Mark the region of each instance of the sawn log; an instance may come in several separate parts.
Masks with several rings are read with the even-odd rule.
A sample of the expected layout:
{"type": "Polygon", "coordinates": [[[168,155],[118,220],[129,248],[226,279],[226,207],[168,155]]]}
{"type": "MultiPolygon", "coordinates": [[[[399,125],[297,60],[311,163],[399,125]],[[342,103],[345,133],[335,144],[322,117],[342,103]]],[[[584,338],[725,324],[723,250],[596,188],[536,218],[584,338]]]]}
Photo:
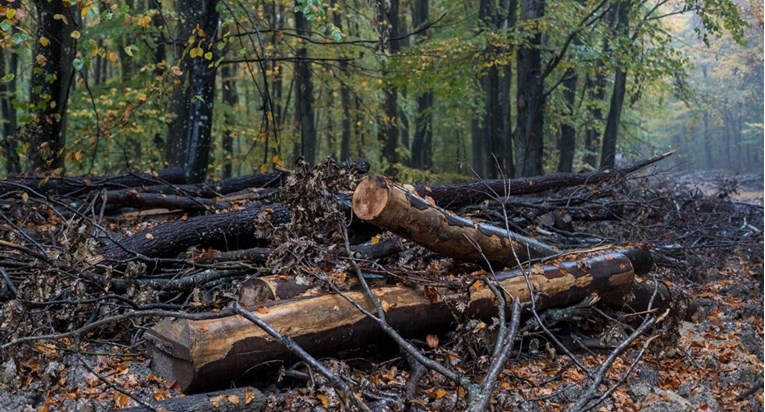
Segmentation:
{"type": "Polygon", "coordinates": [[[394,184],[382,176],[364,178],[353,193],[352,205],[354,214],[360,219],[374,224],[446,256],[461,260],[482,263],[490,262],[499,268],[512,267],[532,259],[547,257],[558,253],[555,249],[538,241],[491,225],[481,224],[453,214],[427,201],[401,186],[394,184]]]}
{"type": "MultiPolygon", "coordinates": [[[[184,391],[197,391],[221,386],[230,380],[257,376],[265,370],[275,370],[278,364],[297,361],[283,345],[242,317],[233,316],[222,319],[206,320],[165,319],[147,332],[150,353],[156,372],[177,382],[184,391]]],[[[252,312],[282,334],[290,337],[313,356],[336,355],[344,351],[387,342],[385,335],[375,322],[366,317],[340,295],[333,293],[276,301],[264,304],[252,312]]],[[[534,265],[524,270],[537,295],[537,308],[558,307],[577,303],[594,293],[601,295],[621,295],[630,288],[637,269],[645,269],[644,261],[651,258],[646,250],[635,249],[627,251],[615,251],[551,265],[534,265]]],[[[405,337],[424,339],[427,334],[440,333],[452,327],[456,318],[466,315],[488,320],[497,313],[496,300],[487,287],[481,287],[479,281],[471,287],[467,297],[458,291],[441,290],[436,293],[427,293],[419,288],[403,286],[385,286],[373,288],[373,292],[385,310],[388,323],[405,337]],[[460,301],[466,304],[466,314],[460,313],[455,309],[460,301]]],[[[531,295],[522,270],[497,273],[498,289],[527,303],[531,295]]],[[[345,295],[372,312],[374,308],[363,292],[351,290],[345,295]]]]}

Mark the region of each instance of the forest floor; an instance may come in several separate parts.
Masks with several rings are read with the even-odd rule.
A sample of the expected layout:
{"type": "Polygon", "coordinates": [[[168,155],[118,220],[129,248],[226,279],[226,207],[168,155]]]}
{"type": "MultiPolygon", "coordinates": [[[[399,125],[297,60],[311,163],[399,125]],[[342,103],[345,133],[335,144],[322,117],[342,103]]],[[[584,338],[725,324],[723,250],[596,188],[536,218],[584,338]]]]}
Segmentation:
{"type": "MultiPolygon", "coordinates": [[[[654,411],[763,410],[763,175],[735,176],[721,172],[675,173],[643,180],[622,196],[644,202],[646,193],[657,194],[656,208],[669,214],[621,223],[575,222],[575,232],[593,234],[612,240],[630,240],[654,243],[667,239],[656,252],[658,278],[696,303],[690,313],[671,327],[657,328],[629,347],[604,373],[603,383],[595,388],[598,392],[611,391],[594,410],[654,411]]],[[[139,401],[150,404],[183,395],[175,383],[153,373],[140,336],[141,318],[124,324],[99,328],[86,336],[33,341],[3,349],[0,370],[0,411],[98,411],[137,406],[139,401]]],[[[501,375],[491,403],[491,410],[548,411],[566,410],[578,400],[591,382],[569,357],[549,345],[543,338],[531,338],[514,353],[501,375]]],[[[411,374],[407,362],[393,351],[391,356],[324,360],[329,369],[362,385],[373,410],[459,410],[465,407],[465,391],[435,372],[428,372],[419,380],[414,397],[404,404],[400,400],[411,374]]],[[[265,396],[264,411],[338,410],[342,405],[339,394],[319,375],[307,381],[294,377],[264,376],[254,384],[265,396]]],[[[474,349],[491,337],[486,324],[472,323],[422,350],[427,356],[480,378],[487,354],[466,352],[462,338],[471,340],[474,349]]],[[[554,332],[563,336],[616,334],[620,322],[597,328],[586,320],[557,326],[554,332]]],[[[0,316],[3,345],[20,336],[7,331],[17,328],[20,317],[12,314],[31,302],[4,301],[0,316]]],[[[598,370],[612,352],[611,347],[574,349],[579,360],[592,371],[598,370]]],[[[227,405],[248,404],[254,400],[249,394],[209,398],[208,411],[227,405]]],[[[419,267],[439,271],[450,264],[431,257],[431,261],[419,262],[419,267]]],[[[52,310],[48,317],[65,316],[52,310]]],[[[552,234],[551,228],[536,233],[552,234]]],[[[22,287],[41,286],[23,282],[22,287]]],[[[47,229],[30,227],[31,232],[47,229]]]]}

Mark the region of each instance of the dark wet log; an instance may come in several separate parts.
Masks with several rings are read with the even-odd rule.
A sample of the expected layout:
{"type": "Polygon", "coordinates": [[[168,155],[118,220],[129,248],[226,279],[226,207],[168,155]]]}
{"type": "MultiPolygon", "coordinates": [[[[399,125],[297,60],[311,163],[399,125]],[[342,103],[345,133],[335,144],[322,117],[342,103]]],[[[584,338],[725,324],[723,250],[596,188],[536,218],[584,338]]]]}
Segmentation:
{"type": "Polygon", "coordinates": [[[454,210],[467,205],[476,204],[485,200],[501,198],[509,196],[544,192],[550,190],[587,184],[596,184],[616,177],[623,176],[633,173],[670,156],[673,152],[668,152],[636,163],[629,167],[605,170],[589,173],[557,173],[548,175],[502,180],[485,180],[473,183],[428,185],[428,184],[415,185],[416,192],[422,196],[428,196],[434,199],[437,205],[454,210]]]}
{"type": "MultiPolygon", "coordinates": [[[[161,410],[169,412],[207,412],[211,411],[222,412],[252,412],[262,410],[265,405],[265,395],[257,389],[250,387],[223,390],[215,392],[195,394],[182,397],[174,398],[152,403],[156,410],[161,410]]],[[[140,406],[136,407],[127,408],[111,411],[128,412],[149,412],[154,410],[140,406]]]]}
{"type": "Polygon", "coordinates": [[[271,188],[281,186],[287,177],[287,173],[281,172],[275,172],[273,173],[247,175],[249,176],[234,177],[216,182],[208,182],[196,184],[176,185],[165,185],[146,187],[142,192],[151,193],[168,194],[201,198],[211,198],[239,191],[250,188],[271,188]]]}
{"type": "Polygon", "coordinates": [[[370,259],[377,259],[396,254],[404,250],[404,245],[402,239],[398,237],[394,237],[378,241],[380,242],[374,243],[368,242],[363,244],[350,246],[355,258],[370,259]]]}
{"type": "Polygon", "coordinates": [[[96,251],[106,260],[119,261],[135,258],[174,258],[180,253],[192,246],[203,247],[214,247],[221,250],[233,250],[254,247],[258,240],[255,236],[255,218],[262,213],[268,213],[273,224],[280,224],[288,222],[290,218],[286,209],[277,204],[266,206],[250,206],[242,210],[210,215],[198,216],[159,225],[151,229],[143,231],[119,241],[104,240],[105,245],[96,251]]]}
{"type": "Polygon", "coordinates": [[[517,266],[518,262],[526,262],[532,259],[547,257],[558,253],[552,247],[530,238],[490,225],[475,223],[468,219],[457,216],[429,203],[425,200],[402,187],[392,183],[382,176],[365,178],[356,188],[352,199],[353,211],[359,219],[372,223],[434,251],[459,260],[483,263],[487,260],[499,268],[517,266]]]}
{"type": "Polygon", "coordinates": [[[29,188],[44,195],[75,196],[83,197],[90,192],[104,189],[108,190],[157,185],[168,183],[177,184],[183,184],[187,181],[182,169],[175,167],[158,171],[154,173],[132,173],[118,176],[106,177],[61,177],[39,178],[9,178],[0,182],[0,195],[16,191],[24,191],[24,188],[29,188]]]}
{"type": "MultiPolygon", "coordinates": [[[[238,315],[220,319],[197,321],[181,319],[164,319],[146,333],[155,370],[160,374],[176,381],[184,391],[196,391],[223,384],[233,379],[259,376],[266,370],[274,371],[279,363],[294,361],[287,349],[265,332],[238,315]]],[[[273,301],[261,304],[253,313],[282,334],[290,337],[313,356],[336,355],[344,351],[386,343],[386,336],[376,323],[366,317],[340,295],[332,293],[325,293],[320,295],[273,301]]],[[[601,295],[620,295],[628,291],[635,274],[630,258],[620,251],[604,251],[595,256],[583,256],[578,260],[545,265],[538,264],[524,270],[536,294],[538,309],[576,304],[593,293],[601,295]]],[[[467,303],[468,314],[488,321],[497,311],[496,300],[488,288],[477,283],[470,287],[468,295],[445,289],[428,293],[419,287],[391,286],[374,287],[373,292],[385,310],[388,323],[405,337],[424,339],[427,334],[444,332],[454,326],[454,307],[457,302],[467,303]]],[[[531,296],[523,270],[497,273],[498,288],[524,302],[528,302],[531,296]]],[[[296,290],[288,293],[290,280],[275,278],[267,279],[259,278],[259,283],[280,282],[273,294],[303,293],[296,290]]],[[[361,291],[350,290],[345,295],[372,312],[372,304],[361,291]]],[[[637,250],[632,258],[640,259],[649,252],[637,250]]]]}
{"type": "Polygon", "coordinates": [[[216,252],[209,260],[213,262],[229,262],[236,261],[259,262],[265,262],[268,258],[272,251],[272,248],[256,247],[252,248],[237,250],[233,250],[225,252],[216,252]]]}
{"type": "Polygon", "coordinates": [[[128,190],[110,191],[102,195],[101,200],[107,202],[107,210],[117,207],[128,207],[138,209],[152,209],[163,208],[171,210],[178,210],[192,212],[198,212],[211,211],[217,208],[220,209],[230,207],[230,202],[217,202],[210,199],[152,193],[143,193],[133,189],[128,190]]]}

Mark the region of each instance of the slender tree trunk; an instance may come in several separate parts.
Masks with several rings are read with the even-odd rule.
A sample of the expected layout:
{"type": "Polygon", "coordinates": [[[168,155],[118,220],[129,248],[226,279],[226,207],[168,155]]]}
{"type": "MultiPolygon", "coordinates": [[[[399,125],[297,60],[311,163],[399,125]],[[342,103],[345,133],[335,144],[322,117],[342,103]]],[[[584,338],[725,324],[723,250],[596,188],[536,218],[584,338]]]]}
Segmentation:
{"type": "Polygon", "coordinates": [[[576,133],[574,117],[576,93],[578,78],[577,71],[571,67],[565,71],[563,84],[564,90],[564,98],[566,103],[567,117],[561,126],[559,146],[560,157],[558,167],[558,172],[572,172],[576,141],[576,133]]]}
{"type": "MultiPolygon", "coordinates": [[[[16,131],[18,126],[17,113],[12,103],[15,98],[16,100],[17,80],[0,83],[0,115],[3,121],[2,136],[2,149],[5,155],[5,167],[7,174],[12,175],[21,173],[21,166],[19,156],[17,150],[17,140],[16,131]]],[[[4,48],[0,48],[0,63],[4,73],[16,76],[18,72],[18,54],[12,50],[4,48]]],[[[10,6],[18,7],[21,2],[13,2],[10,6]]]]}
{"type": "MultiPolygon", "coordinates": [[[[510,117],[510,86],[512,73],[509,65],[490,67],[480,80],[482,85],[484,101],[484,113],[481,119],[473,129],[474,149],[474,162],[483,173],[480,175],[495,179],[501,175],[508,177],[514,176],[512,141],[512,131],[510,117]]],[[[515,0],[502,0],[498,4],[493,1],[482,0],[479,5],[479,18],[483,25],[494,31],[507,30],[515,25],[515,14],[516,4],[515,0]]],[[[512,52],[507,49],[491,46],[487,52],[490,56],[507,54],[512,52]]]]}
{"type": "MultiPolygon", "coordinates": [[[[340,60],[339,65],[342,78],[340,88],[340,95],[342,115],[341,128],[341,133],[339,157],[340,160],[347,160],[350,158],[351,128],[351,98],[350,91],[345,81],[348,74],[348,64],[346,60],[340,60]]],[[[333,10],[332,16],[334,25],[342,31],[342,15],[333,10]]],[[[330,9],[335,10],[336,0],[330,0],[330,9]]]]}
{"type": "Polygon", "coordinates": [[[167,60],[165,40],[163,35],[163,31],[165,28],[164,16],[161,1],[149,1],[149,3],[151,8],[157,12],[152,19],[152,24],[154,31],[152,36],[154,43],[153,55],[155,67],[154,73],[159,76],[162,75],[167,67],[167,60]]]}
{"type": "Polygon", "coordinates": [[[223,65],[221,69],[222,87],[222,100],[227,105],[224,123],[222,129],[223,165],[223,178],[228,178],[232,176],[233,172],[233,167],[232,163],[234,155],[233,144],[235,138],[236,112],[239,100],[236,88],[236,84],[232,79],[235,72],[230,65],[223,65]]]}
{"type": "MultiPolygon", "coordinates": [[[[606,126],[603,137],[600,168],[614,168],[615,164],[616,148],[618,133],[624,100],[626,92],[626,85],[627,69],[623,62],[619,62],[621,67],[616,68],[613,91],[611,98],[609,110],[606,122],[606,126]]],[[[614,32],[618,35],[624,34],[629,28],[629,11],[631,4],[631,0],[623,0],[615,3],[611,6],[616,8],[616,26],[614,32]]]]}
{"type": "MultiPolygon", "coordinates": [[[[410,165],[415,168],[422,169],[426,169],[432,167],[432,115],[433,95],[432,91],[427,91],[416,96],[417,106],[417,111],[415,117],[415,130],[412,143],[410,165]]],[[[429,0],[415,0],[412,5],[412,27],[416,30],[429,21],[429,0]]],[[[426,35],[417,36],[417,42],[422,42],[426,40],[426,35]]]]}
{"type": "Polygon", "coordinates": [[[587,76],[585,84],[587,91],[587,95],[585,133],[585,144],[583,162],[594,169],[598,168],[597,167],[598,154],[600,146],[600,131],[603,124],[603,111],[601,107],[605,96],[605,84],[606,80],[604,74],[605,68],[601,65],[596,72],[595,77],[587,76]]]}
{"type": "MultiPolygon", "coordinates": [[[[296,120],[299,126],[300,132],[300,153],[304,160],[311,164],[315,163],[317,148],[317,135],[315,125],[315,114],[313,110],[313,87],[311,77],[311,69],[307,49],[302,41],[296,52],[297,60],[295,64],[295,110],[296,120]]],[[[295,23],[296,31],[299,36],[310,36],[310,31],[309,23],[306,18],[302,13],[295,11],[295,23]]],[[[298,1],[296,0],[295,5],[298,6],[298,1]]]]}
{"type": "MultiPolygon", "coordinates": [[[[541,71],[541,54],[542,35],[540,31],[529,37],[528,42],[518,49],[517,105],[516,152],[516,176],[530,176],[543,174],[543,148],[544,110],[546,99],[544,93],[544,82],[541,71]]],[[[527,21],[544,17],[545,0],[521,0],[520,17],[521,21],[527,21]]]]}
{"type": "Polygon", "coordinates": [[[66,109],[70,90],[74,74],[73,63],[76,50],[76,41],[71,35],[79,21],[79,14],[74,6],[68,6],[62,1],[33,0],[37,10],[38,27],[34,66],[30,83],[31,87],[31,96],[38,96],[31,111],[34,120],[28,124],[30,135],[30,146],[28,171],[44,171],[64,167],[66,109]],[[45,37],[50,41],[44,46],[38,41],[41,37],[45,37]],[[64,20],[58,16],[65,16],[64,20]]]}
{"type": "MultiPolygon", "coordinates": [[[[191,182],[203,181],[206,176],[210,153],[216,71],[216,66],[209,64],[216,60],[217,50],[214,43],[219,25],[219,13],[217,9],[217,0],[178,0],[179,26],[179,39],[193,39],[187,44],[189,51],[182,57],[181,66],[182,75],[177,79],[170,105],[174,117],[169,126],[165,154],[165,158],[169,166],[181,166],[191,182]],[[195,53],[193,58],[191,51],[198,47],[202,49],[202,56],[195,53]],[[209,60],[203,55],[209,52],[214,54],[209,60]],[[203,37],[197,27],[204,33],[203,37]]],[[[181,58],[182,48],[176,47],[176,60],[181,58]]]]}
{"type": "MultiPolygon", "coordinates": [[[[390,175],[395,175],[397,171],[395,165],[400,162],[399,146],[401,139],[401,132],[398,125],[398,90],[386,79],[384,86],[383,120],[379,138],[383,145],[382,155],[388,166],[386,172],[390,175]]],[[[377,20],[380,27],[380,34],[389,53],[394,55],[400,51],[401,45],[400,40],[395,40],[400,34],[399,0],[376,0],[376,7],[378,16],[377,20]]],[[[387,70],[383,70],[384,77],[388,76],[387,70]]]]}

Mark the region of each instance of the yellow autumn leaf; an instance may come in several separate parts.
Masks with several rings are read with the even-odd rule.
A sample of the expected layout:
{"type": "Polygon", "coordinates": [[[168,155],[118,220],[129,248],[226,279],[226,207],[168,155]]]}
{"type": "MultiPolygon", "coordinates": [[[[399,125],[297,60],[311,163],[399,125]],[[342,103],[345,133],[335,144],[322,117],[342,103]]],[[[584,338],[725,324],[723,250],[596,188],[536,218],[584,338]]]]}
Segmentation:
{"type": "Polygon", "coordinates": [[[140,27],[145,29],[146,28],[151,24],[151,20],[152,20],[150,16],[144,16],[139,19],[138,18],[137,25],[140,27]]]}
{"type": "Polygon", "coordinates": [[[195,58],[201,56],[203,53],[203,51],[201,47],[196,47],[191,49],[189,55],[191,58],[195,58]]]}
{"type": "Polygon", "coordinates": [[[83,151],[81,150],[77,150],[79,151],[74,152],[74,157],[75,161],[79,162],[80,161],[84,158],[85,155],[83,151]]]}
{"type": "Polygon", "coordinates": [[[329,407],[329,401],[327,397],[325,395],[321,394],[317,394],[316,396],[320,401],[325,409],[329,407]]]}
{"type": "Polygon", "coordinates": [[[21,196],[24,203],[28,202],[29,196],[27,192],[23,192],[21,196]]]}
{"type": "Polygon", "coordinates": [[[239,397],[236,395],[230,395],[228,396],[228,400],[231,404],[235,405],[238,405],[240,401],[239,397]]]}
{"type": "Polygon", "coordinates": [[[41,46],[46,47],[50,44],[49,38],[42,36],[39,38],[39,42],[41,46]]]}
{"type": "Polygon", "coordinates": [[[17,10],[18,9],[12,8],[8,8],[5,13],[6,18],[10,20],[11,20],[15,17],[17,10]]]}
{"type": "Polygon", "coordinates": [[[379,243],[381,239],[380,235],[375,235],[377,236],[373,236],[370,240],[370,243],[373,245],[375,245],[379,243]]]}
{"type": "Polygon", "coordinates": [[[47,63],[47,59],[44,55],[40,54],[38,54],[35,58],[36,63],[41,66],[43,66],[47,63]]]}
{"type": "Polygon", "coordinates": [[[68,24],[68,19],[62,14],[56,14],[53,16],[54,20],[61,20],[65,23],[63,24],[68,24]]]}
{"type": "Polygon", "coordinates": [[[260,169],[260,173],[266,173],[268,169],[267,163],[266,165],[265,163],[261,165],[260,169]]]}
{"type": "Polygon", "coordinates": [[[81,37],[81,33],[79,31],[75,30],[70,35],[71,37],[75,39],[79,39],[81,37]]]}
{"type": "Polygon", "coordinates": [[[208,51],[204,55],[205,60],[211,60],[213,57],[213,53],[208,51]]]}
{"type": "Polygon", "coordinates": [[[107,59],[111,62],[116,62],[118,58],[117,52],[111,51],[107,54],[107,59]]]}

